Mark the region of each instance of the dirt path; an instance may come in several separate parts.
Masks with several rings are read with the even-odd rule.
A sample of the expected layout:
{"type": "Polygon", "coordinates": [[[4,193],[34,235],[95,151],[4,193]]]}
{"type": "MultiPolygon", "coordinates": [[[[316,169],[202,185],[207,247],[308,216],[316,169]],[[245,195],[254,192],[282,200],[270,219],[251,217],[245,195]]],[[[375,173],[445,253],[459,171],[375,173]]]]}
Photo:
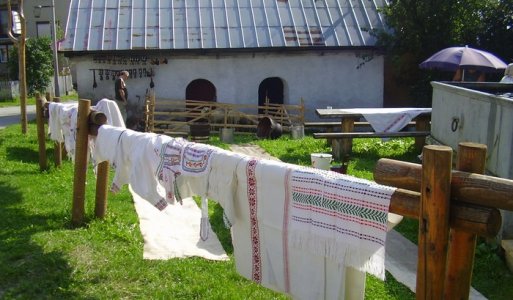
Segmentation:
{"type": "Polygon", "coordinates": [[[244,154],[255,157],[268,159],[271,160],[275,160],[279,161],[279,159],[268,154],[265,150],[260,147],[256,145],[250,144],[243,144],[241,145],[232,145],[230,146],[230,150],[234,152],[244,154]]]}

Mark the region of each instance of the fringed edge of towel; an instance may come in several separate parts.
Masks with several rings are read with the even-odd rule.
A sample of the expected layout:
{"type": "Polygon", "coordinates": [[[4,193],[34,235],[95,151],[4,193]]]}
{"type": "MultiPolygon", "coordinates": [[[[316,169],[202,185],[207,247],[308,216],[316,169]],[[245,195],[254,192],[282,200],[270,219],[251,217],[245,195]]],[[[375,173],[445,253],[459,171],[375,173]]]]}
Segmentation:
{"type": "Polygon", "coordinates": [[[298,232],[289,232],[289,238],[292,246],[296,248],[303,249],[316,255],[320,255],[332,259],[344,266],[349,266],[363,272],[366,272],[373,275],[382,280],[385,280],[385,249],[384,245],[373,250],[357,247],[351,244],[338,241],[333,241],[333,239],[325,238],[317,236],[306,235],[298,232]]]}

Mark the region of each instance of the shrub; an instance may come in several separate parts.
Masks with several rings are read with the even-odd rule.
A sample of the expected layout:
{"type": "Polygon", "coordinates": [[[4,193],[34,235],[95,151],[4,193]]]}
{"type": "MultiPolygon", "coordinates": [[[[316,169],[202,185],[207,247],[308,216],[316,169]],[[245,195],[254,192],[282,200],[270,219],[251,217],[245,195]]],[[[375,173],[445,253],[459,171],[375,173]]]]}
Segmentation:
{"type": "MultiPolygon", "coordinates": [[[[26,59],[26,75],[28,94],[29,96],[33,96],[37,92],[44,92],[49,84],[50,84],[53,73],[53,52],[51,46],[51,40],[47,37],[42,37],[40,38],[28,39],[26,43],[25,55],[26,59]]],[[[14,79],[19,79],[18,47],[16,46],[12,48],[9,57],[8,64],[10,77],[14,79]]]]}

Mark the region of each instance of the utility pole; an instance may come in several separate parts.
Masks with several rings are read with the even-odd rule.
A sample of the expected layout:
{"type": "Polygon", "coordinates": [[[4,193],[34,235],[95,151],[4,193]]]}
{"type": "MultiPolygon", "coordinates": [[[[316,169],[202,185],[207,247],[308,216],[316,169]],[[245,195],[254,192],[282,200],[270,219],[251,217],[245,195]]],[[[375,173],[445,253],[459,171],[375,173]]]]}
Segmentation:
{"type": "Polygon", "coordinates": [[[7,1],[8,13],[8,30],[7,34],[14,44],[16,44],[18,49],[19,69],[19,82],[20,100],[21,122],[21,129],[23,134],[27,134],[27,113],[26,109],[27,95],[26,70],[26,60],[25,56],[26,40],[26,23],[23,11],[23,0],[18,0],[18,15],[20,23],[20,34],[17,38],[14,34],[13,27],[13,13],[11,7],[11,1],[9,0],[7,1]]]}
{"type": "Polygon", "coordinates": [[[52,0],[52,37],[53,45],[54,67],[54,81],[55,97],[60,97],[59,71],[58,56],[58,50],[56,24],[55,3],[55,2],[56,1],[52,0]]]}

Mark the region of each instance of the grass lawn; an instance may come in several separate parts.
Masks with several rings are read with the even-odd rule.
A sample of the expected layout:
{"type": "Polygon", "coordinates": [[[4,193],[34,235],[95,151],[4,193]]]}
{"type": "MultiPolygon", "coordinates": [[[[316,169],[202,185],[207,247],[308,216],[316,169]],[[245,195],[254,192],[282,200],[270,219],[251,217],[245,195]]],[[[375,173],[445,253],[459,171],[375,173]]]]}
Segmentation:
{"type": "MultiPolygon", "coordinates": [[[[129,193],[126,187],[118,194],[109,194],[107,217],[103,220],[94,219],[94,176],[89,169],[86,196],[86,225],[75,229],[70,225],[73,172],[73,165],[66,160],[60,168],[55,168],[51,162],[49,171],[39,172],[38,149],[35,124],[29,122],[28,135],[22,135],[19,125],[10,126],[0,132],[0,299],[155,299],[287,299],[284,295],[269,290],[239,276],[235,270],[234,261],[216,262],[195,258],[152,261],[142,259],[143,241],[139,230],[138,219],[129,193]]],[[[474,273],[474,286],[491,299],[509,299],[513,292],[513,278],[495,249],[479,244],[474,273]]],[[[349,167],[349,173],[356,176],[371,179],[373,167],[379,156],[411,161],[417,159],[413,149],[413,139],[403,139],[384,144],[377,140],[355,140],[354,156],[349,167]]],[[[257,143],[273,155],[287,162],[310,165],[310,152],[323,152],[329,150],[324,141],[307,138],[300,140],[290,140],[286,136],[274,141],[261,140],[255,141],[249,136],[236,137],[238,143],[253,142],[257,143]]],[[[383,282],[371,276],[367,276],[366,289],[366,299],[414,299],[414,294],[387,274],[387,280],[383,282]]],[[[212,225],[228,255],[233,259],[233,251],[229,231],[224,228],[220,206],[210,201],[210,214],[212,225]]],[[[405,232],[415,232],[417,223],[406,220],[398,226],[405,232]]],[[[53,142],[47,140],[47,157],[53,160],[53,142]]],[[[220,147],[227,148],[214,137],[212,143],[220,147]]]]}
{"type": "MultiPolygon", "coordinates": [[[[0,100],[0,108],[4,107],[19,106],[20,104],[20,98],[16,98],[11,100],[10,99],[6,99],[0,100]]],[[[68,100],[77,100],[77,95],[74,93],[72,93],[68,95],[61,96],[61,102],[64,102],[68,100]]],[[[29,105],[35,105],[35,97],[27,97],[26,104],[29,105]]]]}

